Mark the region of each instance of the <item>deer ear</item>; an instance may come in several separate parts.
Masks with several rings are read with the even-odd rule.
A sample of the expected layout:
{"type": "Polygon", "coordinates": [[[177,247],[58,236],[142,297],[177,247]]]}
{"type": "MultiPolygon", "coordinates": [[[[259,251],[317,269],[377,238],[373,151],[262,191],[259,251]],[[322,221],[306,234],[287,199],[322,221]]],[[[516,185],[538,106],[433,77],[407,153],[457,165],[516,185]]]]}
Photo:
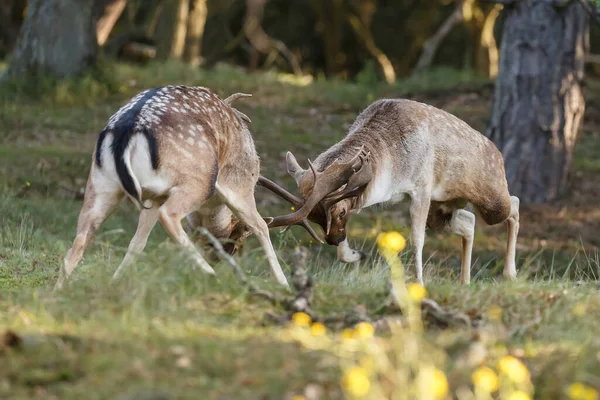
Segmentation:
{"type": "Polygon", "coordinates": [[[292,153],[288,151],[286,155],[286,159],[287,169],[288,173],[295,179],[298,185],[304,175],[307,170],[306,170],[301,167],[292,153]]]}

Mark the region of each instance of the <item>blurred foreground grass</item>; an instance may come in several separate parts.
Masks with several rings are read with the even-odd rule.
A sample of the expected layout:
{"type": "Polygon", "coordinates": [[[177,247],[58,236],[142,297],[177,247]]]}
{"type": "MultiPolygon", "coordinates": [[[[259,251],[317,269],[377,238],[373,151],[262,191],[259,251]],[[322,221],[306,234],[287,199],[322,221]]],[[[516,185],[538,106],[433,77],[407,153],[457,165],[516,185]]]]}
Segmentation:
{"type": "MultiPolygon", "coordinates": [[[[61,261],[72,240],[96,135],[108,118],[130,97],[144,88],[165,84],[206,85],[222,97],[238,91],[254,94],[236,105],[252,119],[252,130],[266,175],[293,188],[292,181],[285,173],[283,152],[290,150],[303,159],[314,156],[343,136],[359,111],[378,98],[407,96],[445,107],[482,131],[489,106],[489,83],[468,73],[441,69],[419,78],[388,85],[318,81],[273,73],[249,74],[229,66],[206,71],[170,63],[136,67],[112,64],[100,75],[94,74],[72,81],[32,88],[23,83],[0,89],[0,334],[10,328],[25,340],[21,350],[0,347],[0,398],[88,399],[290,399],[295,395],[324,399],[341,398],[342,358],[328,346],[309,346],[310,341],[300,340],[287,328],[265,325],[264,314],[281,308],[250,297],[223,263],[215,266],[219,277],[210,279],[192,270],[160,227],[154,229],[145,253],[120,283],[110,284],[109,279],[119,263],[134,232],[137,218],[133,205],[123,203],[101,228],[65,291],[55,295],[51,291],[61,261]]],[[[466,313],[483,327],[476,330],[427,330],[422,339],[422,355],[446,373],[453,396],[471,385],[471,372],[482,365],[509,353],[523,359],[532,376],[536,399],[567,399],[568,386],[579,381],[600,389],[600,300],[596,279],[600,275],[595,226],[597,206],[575,195],[564,200],[564,215],[547,224],[556,211],[527,220],[540,209],[524,210],[519,252],[519,281],[507,284],[498,278],[502,267],[505,238],[504,227],[477,227],[472,284],[469,288],[459,286],[460,238],[448,234],[430,235],[427,239],[425,276],[429,295],[444,307],[466,313]],[[587,220],[578,237],[576,221],[587,220]]],[[[379,231],[397,230],[408,236],[406,214],[390,207],[363,211],[350,225],[350,241],[370,256],[358,265],[342,265],[335,261],[335,248],[313,244],[299,229],[283,234],[272,231],[277,252],[285,263],[296,244],[311,249],[310,272],[317,284],[313,308],[324,315],[364,307],[373,313],[384,300],[387,265],[378,257],[373,244],[379,231]]],[[[251,279],[267,290],[280,291],[269,276],[264,255],[252,237],[237,257],[251,279]]],[[[599,146],[594,125],[588,124],[575,162],[576,173],[589,184],[597,168],[593,150],[599,146]]],[[[397,376],[405,376],[409,385],[415,385],[414,374],[403,362],[409,348],[396,336],[380,334],[377,341],[393,358],[397,376]]],[[[287,204],[257,188],[259,207],[265,215],[286,210],[287,204]]],[[[370,399],[397,381],[383,374],[370,377],[370,399]]],[[[401,255],[412,275],[410,250],[401,255]]],[[[596,116],[593,97],[587,115],[596,116]]]]}

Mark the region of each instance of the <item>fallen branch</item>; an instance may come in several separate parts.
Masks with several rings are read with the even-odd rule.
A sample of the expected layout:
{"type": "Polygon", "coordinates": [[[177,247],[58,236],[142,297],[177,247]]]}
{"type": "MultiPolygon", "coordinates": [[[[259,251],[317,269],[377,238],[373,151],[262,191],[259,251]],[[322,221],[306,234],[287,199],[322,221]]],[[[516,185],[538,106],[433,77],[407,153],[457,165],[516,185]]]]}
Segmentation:
{"type": "Polygon", "coordinates": [[[219,257],[232,267],[235,274],[243,285],[247,287],[252,294],[263,298],[273,303],[279,303],[285,301],[278,296],[259,289],[256,285],[248,280],[243,270],[231,255],[226,252],[220,242],[204,227],[200,227],[198,230],[200,234],[206,238],[216,251],[219,257]]]}
{"type": "MultiPolygon", "coordinates": [[[[337,330],[355,325],[361,322],[371,322],[376,329],[387,329],[390,325],[404,322],[401,311],[394,301],[392,296],[388,295],[386,302],[371,315],[363,305],[355,306],[352,311],[326,316],[321,316],[310,308],[315,289],[313,281],[306,271],[309,251],[306,247],[297,246],[292,254],[292,284],[295,290],[294,298],[287,296],[280,296],[261,290],[254,284],[248,280],[243,270],[231,255],[226,252],[221,244],[206,228],[201,227],[197,229],[201,235],[205,237],[214,248],[220,258],[229,264],[242,284],[247,287],[250,293],[261,297],[273,303],[282,305],[285,310],[284,315],[268,311],[265,315],[266,322],[284,325],[290,322],[293,313],[303,312],[309,315],[313,321],[322,323],[333,330],[337,330]]],[[[430,326],[434,326],[441,329],[472,326],[471,320],[464,314],[445,310],[432,299],[424,299],[421,303],[422,319],[430,326]]]]}

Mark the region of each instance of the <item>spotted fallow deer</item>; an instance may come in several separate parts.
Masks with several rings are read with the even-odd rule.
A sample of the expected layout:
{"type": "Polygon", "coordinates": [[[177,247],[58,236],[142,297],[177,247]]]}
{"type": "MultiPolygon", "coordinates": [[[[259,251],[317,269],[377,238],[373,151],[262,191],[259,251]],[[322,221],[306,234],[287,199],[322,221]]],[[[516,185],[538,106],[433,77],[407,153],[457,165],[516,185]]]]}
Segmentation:
{"type": "Polygon", "coordinates": [[[122,262],[112,277],[116,279],[144,248],[148,237],[158,220],[172,238],[188,252],[195,266],[207,274],[216,273],[191,242],[181,224],[183,218],[193,213],[197,221],[217,237],[226,238],[241,224],[257,236],[267,256],[271,270],[280,284],[288,286],[271,243],[267,225],[256,209],[254,189],[260,173],[260,163],[251,134],[245,122],[249,122],[248,117],[231,106],[231,102],[237,98],[251,95],[236,94],[222,100],[208,89],[202,87],[166,86],[144,91],[133,98],[108,120],[108,124],[99,134],[78,222],[76,238],[66,256],[56,286],[60,288],[78,264],[95,231],[123,198],[127,197],[135,203],[141,211],[137,230],[122,262]]]}
{"type": "Polygon", "coordinates": [[[508,280],[516,276],[515,249],[519,226],[519,199],[509,194],[502,155],[491,141],[460,119],[440,109],[419,102],[403,99],[384,99],[371,104],[356,119],[345,138],[322,153],[304,170],[289,151],[286,156],[288,172],[297,182],[302,198],[295,196],[266,178],[261,177],[259,184],[268,188],[294,204],[297,210],[291,214],[270,219],[269,227],[300,225],[306,226],[308,220],[318,223],[324,230],[326,243],[338,246],[338,257],[341,261],[352,262],[360,260],[364,254],[349,247],[345,227],[351,213],[375,204],[400,202],[407,194],[410,198],[411,240],[414,248],[417,279],[422,285],[422,255],[426,226],[435,231],[445,228],[462,237],[461,283],[469,284],[475,221],[475,214],[463,208],[469,204],[489,226],[506,221],[508,228],[508,240],[503,274],[508,280]]]}

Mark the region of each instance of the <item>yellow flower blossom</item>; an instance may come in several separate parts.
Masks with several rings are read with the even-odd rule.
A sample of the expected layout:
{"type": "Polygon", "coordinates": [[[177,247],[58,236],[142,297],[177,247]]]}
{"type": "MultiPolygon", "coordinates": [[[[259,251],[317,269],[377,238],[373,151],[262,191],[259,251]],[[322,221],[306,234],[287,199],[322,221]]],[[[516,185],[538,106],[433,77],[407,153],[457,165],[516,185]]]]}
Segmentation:
{"type": "Polygon", "coordinates": [[[522,383],[530,379],[530,374],[527,368],[521,361],[516,358],[512,356],[503,356],[498,363],[498,370],[503,374],[513,381],[517,383],[522,383]]]}
{"type": "Polygon", "coordinates": [[[570,385],[567,391],[569,398],[573,400],[598,400],[598,392],[593,388],[585,385],[581,383],[577,382],[570,385]]]}
{"type": "Polygon", "coordinates": [[[398,232],[393,231],[391,232],[386,232],[378,234],[377,242],[380,249],[386,252],[393,253],[397,253],[403,250],[406,245],[406,241],[404,237],[398,232]]]}
{"type": "Polygon", "coordinates": [[[503,312],[502,308],[496,305],[492,305],[487,309],[487,313],[486,313],[489,319],[492,320],[498,321],[502,319],[503,312]]]}
{"type": "Polygon", "coordinates": [[[293,206],[291,206],[290,209],[291,211],[295,211],[295,207],[293,206]]]}
{"type": "Polygon", "coordinates": [[[508,395],[507,400],[531,400],[531,397],[526,393],[522,391],[514,391],[508,395]]]}
{"type": "Polygon", "coordinates": [[[473,382],[474,386],[488,393],[494,392],[498,389],[499,385],[498,378],[495,372],[491,368],[487,367],[481,367],[474,371],[471,377],[473,382]]]}
{"type": "Polygon", "coordinates": [[[584,316],[586,312],[586,308],[585,304],[581,303],[577,303],[571,310],[574,315],[580,317],[584,316]]]}
{"type": "Polygon", "coordinates": [[[292,321],[295,325],[299,326],[306,327],[310,326],[311,322],[311,317],[307,314],[303,312],[297,312],[292,315],[292,321]]]}
{"type": "Polygon", "coordinates": [[[418,283],[411,283],[407,285],[407,291],[412,300],[416,302],[420,302],[421,300],[427,296],[427,291],[423,286],[418,283]]]}
{"type": "Polygon", "coordinates": [[[375,329],[374,328],[370,323],[366,322],[360,322],[355,326],[355,330],[354,331],[356,336],[361,337],[372,337],[374,334],[375,329]]]}
{"type": "Polygon", "coordinates": [[[355,397],[362,397],[366,395],[369,391],[370,387],[370,381],[367,372],[364,368],[360,367],[352,367],[345,371],[341,381],[341,385],[344,390],[350,394],[355,397]]]}
{"type": "Polygon", "coordinates": [[[433,393],[436,398],[440,399],[446,397],[448,390],[448,382],[444,372],[438,369],[433,369],[433,378],[432,383],[433,393]]]}
{"type": "Polygon", "coordinates": [[[311,324],[311,334],[318,337],[323,336],[326,334],[326,328],[324,324],[318,322],[311,324]]]}

